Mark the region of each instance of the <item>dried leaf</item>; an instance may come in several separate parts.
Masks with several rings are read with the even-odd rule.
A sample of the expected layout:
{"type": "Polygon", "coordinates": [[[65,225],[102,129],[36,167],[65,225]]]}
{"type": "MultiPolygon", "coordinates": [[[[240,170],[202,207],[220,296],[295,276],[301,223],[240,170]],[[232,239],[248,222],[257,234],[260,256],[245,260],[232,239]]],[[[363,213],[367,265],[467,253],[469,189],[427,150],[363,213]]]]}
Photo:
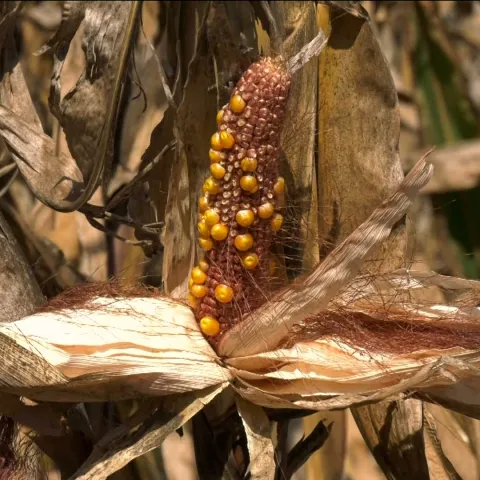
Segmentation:
{"type": "Polygon", "coordinates": [[[249,466],[251,480],[273,480],[275,475],[275,466],[274,449],[271,434],[271,424],[266,414],[263,409],[239,397],[235,398],[238,411],[242,419],[246,434],[250,461],[249,466]]]}
{"type": "Polygon", "coordinates": [[[57,157],[55,143],[51,137],[32,128],[32,123],[28,123],[20,114],[16,114],[7,108],[0,105],[0,133],[5,141],[23,176],[39,200],[57,210],[62,210],[64,205],[69,204],[74,198],[78,196],[84,187],[82,175],[76,164],[70,156],[63,153],[57,157]]]}
{"type": "Polygon", "coordinates": [[[137,431],[129,433],[112,443],[110,434],[104,441],[100,440],[90,456],[78,471],[69,480],[103,480],[136,458],[160,446],[169,434],[180,428],[224,390],[228,384],[224,384],[179,397],[170,401],[166,399],[163,405],[158,408],[158,414],[153,416],[153,421],[146,421],[137,431]]]}
{"type": "Polygon", "coordinates": [[[294,283],[276,295],[264,306],[260,308],[227,333],[219,342],[218,351],[221,356],[241,356],[271,349],[278,345],[288,334],[291,326],[302,319],[320,312],[345,283],[354,278],[368,255],[389,236],[392,228],[406,213],[415,195],[428,181],[433,169],[422,159],[408,175],[395,193],[373,212],[371,216],[326,258],[304,281],[294,283]]]}
{"type": "MultiPolygon", "coordinates": [[[[318,231],[317,218],[318,204],[315,171],[316,158],[315,145],[317,136],[315,113],[317,109],[318,87],[317,76],[319,60],[315,59],[296,72],[292,80],[284,125],[286,126],[282,133],[281,142],[285,159],[281,168],[288,185],[288,202],[294,214],[289,219],[289,235],[300,245],[295,245],[296,255],[301,263],[299,271],[308,271],[319,262],[318,231]],[[291,140],[301,135],[301,142],[291,140]]],[[[315,6],[310,2],[279,2],[275,6],[279,23],[290,33],[282,43],[281,50],[292,71],[305,60],[302,50],[313,38],[317,47],[326,39],[322,31],[317,35],[318,30],[315,19],[315,6]]]]}
{"type": "Polygon", "coordinates": [[[30,398],[40,398],[55,401],[85,401],[130,398],[144,394],[165,395],[196,390],[224,382],[229,378],[229,373],[215,362],[216,356],[199,331],[190,309],[159,298],[102,299],[98,298],[88,308],[40,313],[0,328],[3,343],[16,349],[18,355],[25,351],[32,360],[31,366],[25,365],[22,376],[18,377],[10,363],[4,361],[1,377],[14,391],[21,391],[28,386],[30,398]],[[50,369],[56,372],[57,378],[36,375],[38,369],[47,361],[50,369]]]}
{"type": "Polygon", "coordinates": [[[62,35],[55,51],[55,59],[50,102],[52,112],[58,119],[65,133],[70,152],[75,159],[84,176],[88,181],[86,188],[67,210],[76,210],[89,199],[96,189],[102,173],[105,182],[109,180],[113,137],[116,121],[118,104],[123,83],[127,71],[126,67],[140,11],[140,2],[87,2],[84,13],[84,26],[82,47],[86,57],[86,70],[73,89],[61,99],[61,74],[66,55],[65,40],[72,38],[74,28],[78,25],[83,12],[81,6],[75,7],[75,14],[64,20],[61,25],[62,35]]]}
{"type": "Polygon", "coordinates": [[[398,402],[391,402],[365,406],[352,409],[352,413],[362,434],[375,458],[388,478],[397,480],[414,478],[430,480],[429,471],[427,460],[425,456],[425,447],[423,435],[423,402],[413,399],[408,399],[398,402]]]}
{"type": "Polygon", "coordinates": [[[462,479],[444,453],[441,443],[438,437],[434,420],[430,413],[426,410],[425,415],[425,448],[428,461],[429,473],[428,479],[432,478],[436,480],[462,480],[462,479]]]}
{"type": "Polygon", "coordinates": [[[44,299],[39,287],[21,251],[16,239],[2,214],[0,214],[0,322],[11,322],[26,315],[31,314],[34,309],[43,303],[44,299]]]}
{"type": "Polygon", "coordinates": [[[480,141],[475,140],[459,142],[454,145],[436,149],[428,159],[434,167],[434,173],[429,183],[422,189],[422,193],[428,194],[454,191],[467,190],[476,187],[480,184],[480,141]]]}
{"type": "MultiPolygon", "coordinates": [[[[83,179],[72,157],[64,156],[59,158],[55,156],[54,144],[51,138],[43,134],[42,126],[32,102],[21,67],[14,34],[15,19],[19,9],[16,7],[2,19],[2,43],[0,47],[2,79],[0,83],[0,134],[4,139],[21,173],[31,188],[43,202],[54,207],[59,206],[71,194],[74,187],[82,188],[83,179]]],[[[13,6],[14,2],[2,4],[13,6]]]]}

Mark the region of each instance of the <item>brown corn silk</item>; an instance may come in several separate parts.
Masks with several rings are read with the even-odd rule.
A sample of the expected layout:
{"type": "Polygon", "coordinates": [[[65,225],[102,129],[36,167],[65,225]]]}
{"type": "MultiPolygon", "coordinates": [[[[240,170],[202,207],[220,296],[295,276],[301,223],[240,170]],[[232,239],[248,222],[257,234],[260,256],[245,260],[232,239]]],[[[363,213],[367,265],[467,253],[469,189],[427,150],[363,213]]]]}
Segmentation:
{"type": "MultiPolygon", "coordinates": [[[[208,263],[208,270],[203,262],[206,277],[199,279],[206,289],[200,289],[197,299],[190,293],[189,298],[203,332],[209,335],[202,326],[201,319],[205,317],[219,321],[219,331],[210,336],[216,340],[245,315],[265,301],[270,265],[269,252],[275,233],[281,227],[282,217],[279,213],[283,203],[283,180],[278,174],[280,150],[280,133],[285,113],[287,97],[290,85],[290,76],[281,59],[264,58],[250,66],[236,85],[228,104],[224,106],[217,116],[218,130],[212,137],[210,156],[212,174],[217,173],[217,181],[211,176],[205,183],[199,206],[199,221],[200,245],[205,251],[204,261],[208,263]],[[218,224],[225,227],[210,226],[205,230],[205,212],[211,213],[213,209],[218,215],[218,224]],[[231,301],[221,302],[216,295],[217,286],[233,294],[231,301]],[[243,226],[238,222],[238,211],[253,219],[251,225],[243,226]],[[225,239],[215,240],[215,229],[228,233],[225,239]],[[246,257],[259,263],[253,267],[247,263],[246,257]],[[251,235],[253,243],[249,248],[248,236],[246,241],[244,235],[251,235]],[[227,141],[219,145],[219,134],[227,141]],[[244,240],[240,250],[236,241],[244,240]],[[247,177],[248,190],[243,183],[247,177]]],[[[195,280],[192,274],[189,291],[195,291],[195,280]]]]}

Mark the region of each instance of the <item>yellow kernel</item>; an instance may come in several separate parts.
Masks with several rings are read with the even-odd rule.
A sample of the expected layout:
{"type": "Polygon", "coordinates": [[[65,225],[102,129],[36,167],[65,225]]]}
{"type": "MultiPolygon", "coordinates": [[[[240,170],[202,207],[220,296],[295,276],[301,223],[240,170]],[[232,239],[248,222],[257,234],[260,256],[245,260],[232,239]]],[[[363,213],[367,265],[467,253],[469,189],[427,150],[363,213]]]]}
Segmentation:
{"type": "Polygon", "coordinates": [[[240,185],[242,189],[248,192],[250,192],[253,190],[257,187],[257,181],[255,177],[250,175],[245,175],[240,178],[240,185]]]}
{"type": "Polygon", "coordinates": [[[257,168],[257,160],[253,158],[251,158],[245,157],[241,162],[241,167],[243,171],[248,172],[254,172],[257,168]]]}
{"type": "Polygon", "coordinates": [[[210,141],[212,149],[217,150],[221,150],[222,148],[222,144],[219,131],[213,134],[210,141]]]}
{"type": "Polygon", "coordinates": [[[237,94],[232,97],[230,101],[230,106],[231,110],[235,113],[241,113],[244,109],[246,105],[246,103],[241,96],[237,94]]]}
{"type": "Polygon", "coordinates": [[[207,279],[207,275],[199,268],[201,267],[196,267],[192,269],[191,277],[195,284],[203,284],[205,283],[207,279]]]}
{"type": "Polygon", "coordinates": [[[217,194],[220,190],[220,185],[218,181],[212,177],[210,177],[205,180],[203,187],[203,192],[206,193],[213,194],[217,194]]]}
{"type": "Polygon", "coordinates": [[[204,260],[200,260],[199,264],[199,268],[204,272],[207,272],[209,268],[209,266],[208,262],[204,260]]]}
{"type": "Polygon", "coordinates": [[[253,238],[251,234],[240,234],[235,237],[235,239],[234,243],[236,248],[241,251],[246,251],[250,249],[253,245],[253,238]]]}
{"type": "Polygon", "coordinates": [[[280,229],[283,223],[283,216],[280,214],[276,213],[273,217],[271,221],[271,227],[274,232],[278,232],[280,229]]]}
{"type": "Polygon", "coordinates": [[[225,176],[226,170],[220,163],[212,163],[210,166],[210,171],[213,177],[218,180],[222,179],[225,176]]]}
{"type": "Polygon", "coordinates": [[[202,219],[198,224],[198,230],[201,238],[208,239],[210,236],[210,229],[204,219],[202,219]]]}
{"type": "Polygon", "coordinates": [[[216,116],[216,120],[218,126],[219,125],[221,124],[223,120],[224,110],[222,109],[220,110],[219,110],[216,116]]]}
{"type": "Polygon", "coordinates": [[[269,218],[273,215],[274,211],[274,207],[272,203],[266,202],[268,203],[263,204],[258,207],[258,214],[260,218],[265,219],[269,218]]]}
{"type": "Polygon", "coordinates": [[[203,334],[207,336],[217,336],[220,331],[220,323],[215,318],[207,316],[204,316],[200,321],[200,328],[203,334]]]}
{"type": "Polygon", "coordinates": [[[253,223],[254,219],[254,213],[250,210],[246,209],[244,210],[239,210],[236,214],[236,220],[239,225],[243,227],[248,227],[253,223]]]}
{"type": "Polygon", "coordinates": [[[229,229],[226,225],[218,223],[211,227],[211,237],[218,241],[223,240],[228,236],[229,229]]]}
{"type": "Polygon", "coordinates": [[[203,298],[207,293],[207,287],[203,285],[195,284],[191,287],[191,293],[194,297],[199,298],[203,298]]]}
{"type": "Polygon", "coordinates": [[[201,238],[199,240],[200,247],[205,251],[209,251],[213,249],[214,245],[212,240],[211,239],[207,239],[201,238]]]}
{"type": "Polygon", "coordinates": [[[221,147],[227,149],[231,149],[235,143],[235,140],[232,134],[226,131],[222,131],[220,134],[220,139],[221,147]]]}
{"type": "Polygon", "coordinates": [[[228,303],[232,301],[233,299],[234,293],[232,288],[228,286],[223,284],[219,284],[215,289],[215,297],[219,302],[224,303],[228,303]]]}
{"type": "Polygon", "coordinates": [[[188,285],[189,290],[191,290],[191,289],[194,284],[194,282],[192,278],[189,278],[188,285]]]}
{"type": "Polygon", "coordinates": [[[188,303],[191,308],[197,308],[199,303],[198,299],[193,295],[194,294],[189,293],[188,298],[188,303]]]}
{"type": "Polygon", "coordinates": [[[199,200],[199,211],[203,213],[204,211],[208,209],[208,200],[206,197],[202,196],[199,200]]]}
{"type": "Polygon", "coordinates": [[[258,265],[259,261],[257,254],[252,252],[249,252],[242,257],[242,263],[244,267],[248,270],[254,269],[257,265],[258,265]]]}
{"type": "Polygon", "coordinates": [[[225,154],[219,151],[212,149],[210,149],[209,152],[209,158],[211,163],[217,163],[225,159],[225,154]]]}
{"type": "Polygon", "coordinates": [[[284,193],[285,189],[285,181],[283,177],[278,177],[276,182],[274,185],[273,189],[275,193],[279,194],[284,193]]]}
{"type": "Polygon", "coordinates": [[[216,211],[212,209],[208,209],[204,214],[204,219],[207,225],[212,226],[216,224],[220,221],[220,216],[216,211]]]}

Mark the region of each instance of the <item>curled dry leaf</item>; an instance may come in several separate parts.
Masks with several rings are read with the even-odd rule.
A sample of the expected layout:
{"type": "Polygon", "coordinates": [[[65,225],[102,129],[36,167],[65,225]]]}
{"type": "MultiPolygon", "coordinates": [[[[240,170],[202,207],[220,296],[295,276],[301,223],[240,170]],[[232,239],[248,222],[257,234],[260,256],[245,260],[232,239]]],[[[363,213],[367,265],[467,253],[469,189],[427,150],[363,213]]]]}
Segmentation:
{"type": "Polygon", "coordinates": [[[75,211],[90,199],[100,182],[102,174],[104,181],[108,180],[112,150],[112,138],[116,121],[118,102],[127,70],[126,66],[140,10],[138,2],[65,2],[62,20],[59,29],[48,46],[54,46],[55,59],[50,102],[51,108],[65,132],[69,148],[73,158],[68,155],[56,156],[52,140],[43,133],[20,69],[12,28],[4,35],[2,47],[2,70],[7,73],[0,84],[0,102],[5,108],[1,115],[0,135],[4,138],[23,176],[39,200],[58,211],[75,211]],[[70,42],[82,22],[84,26],[82,47],[86,58],[86,68],[74,88],[61,98],[61,75],[70,42]]]}

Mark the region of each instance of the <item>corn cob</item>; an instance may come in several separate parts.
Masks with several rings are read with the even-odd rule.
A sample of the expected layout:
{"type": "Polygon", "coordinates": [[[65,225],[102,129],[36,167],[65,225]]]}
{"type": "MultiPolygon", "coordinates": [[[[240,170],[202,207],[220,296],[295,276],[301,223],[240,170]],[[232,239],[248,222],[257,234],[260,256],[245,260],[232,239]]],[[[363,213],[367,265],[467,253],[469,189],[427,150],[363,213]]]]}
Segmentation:
{"type": "Polygon", "coordinates": [[[283,218],[279,212],[283,203],[285,180],[279,176],[280,136],[290,84],[290,76],[284,67],[281,59],[262,58],[248,69],[237,83],[229,102],[217,114],[218,129],[211,138],[211,148],[209,152],[211,176],[206,179],[203,188],[203,195],[199,200],[199,217],[198,228],[200,245],[206,255],[192,271],[189,283],[189,304],[195,311],[196,317],[204,334],[215,341],[244,316],[266,300],[262,292],[267,288],[269,273],[269,251],[276,233],[281,229],[283,218]]]}

